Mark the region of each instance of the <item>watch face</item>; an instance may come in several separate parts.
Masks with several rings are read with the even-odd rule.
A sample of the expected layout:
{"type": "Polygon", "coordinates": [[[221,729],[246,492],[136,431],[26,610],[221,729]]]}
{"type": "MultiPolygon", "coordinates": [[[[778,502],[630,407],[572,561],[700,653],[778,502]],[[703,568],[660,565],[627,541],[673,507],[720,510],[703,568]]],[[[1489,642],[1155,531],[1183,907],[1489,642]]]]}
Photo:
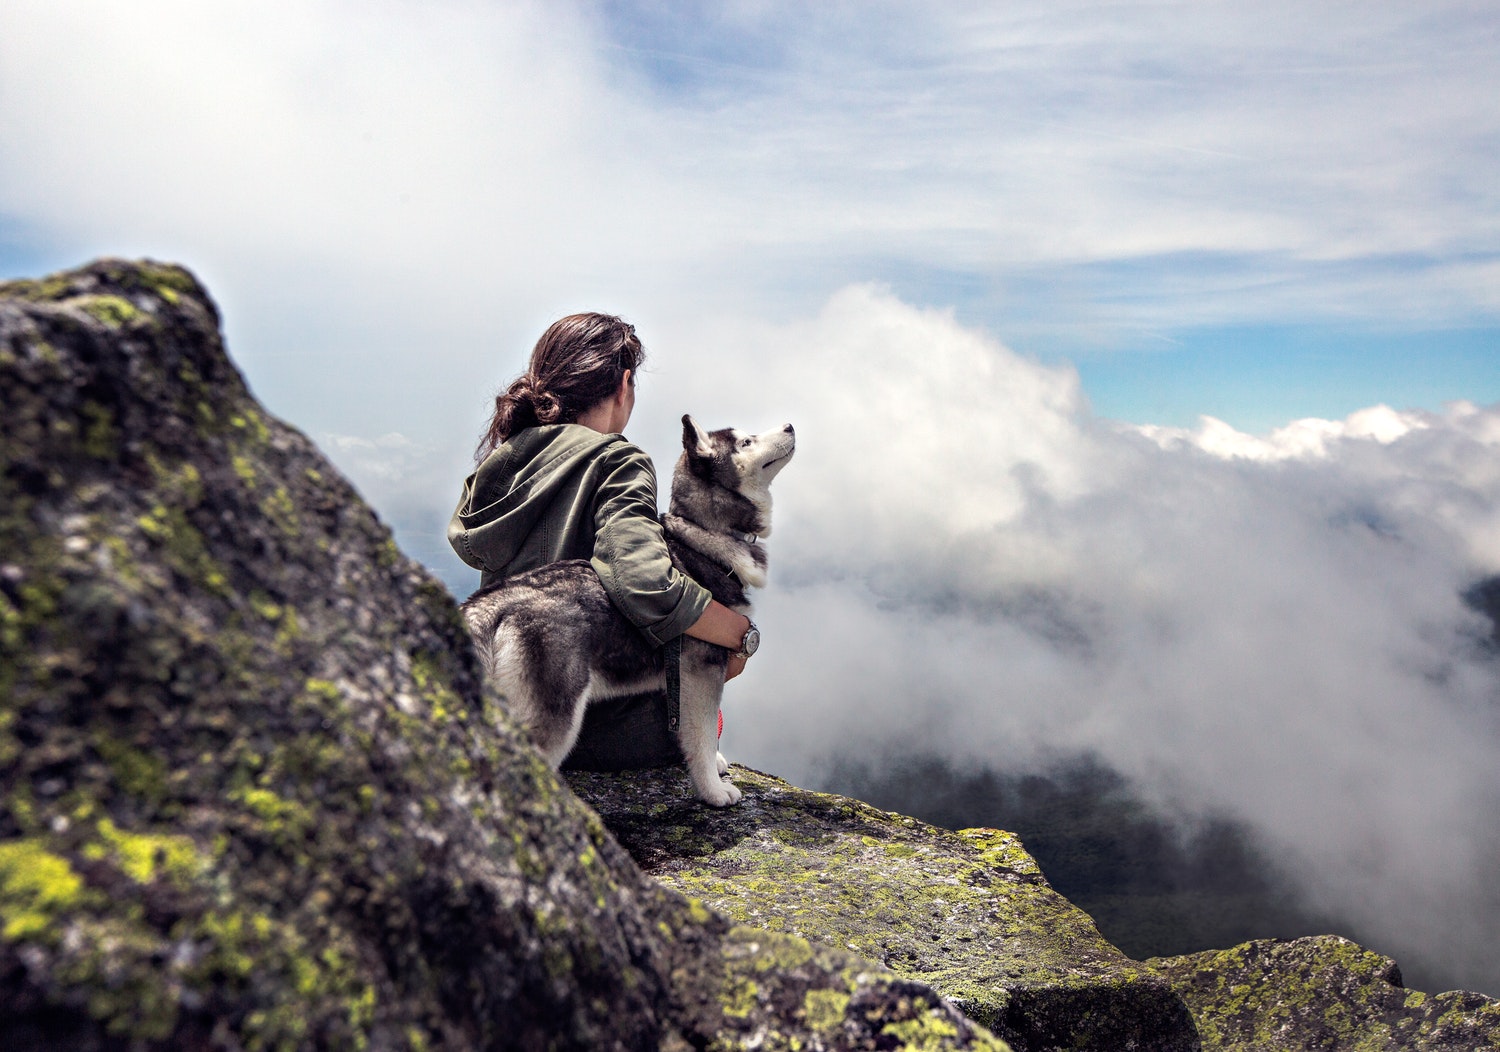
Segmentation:
{"type": "Polygon", "coordinates": [[[752,625],[747,631],[741,642],[741,651],[747,657],[754,655],[758,648],[760,641],[760,634],[758,628],[752,625]]]}

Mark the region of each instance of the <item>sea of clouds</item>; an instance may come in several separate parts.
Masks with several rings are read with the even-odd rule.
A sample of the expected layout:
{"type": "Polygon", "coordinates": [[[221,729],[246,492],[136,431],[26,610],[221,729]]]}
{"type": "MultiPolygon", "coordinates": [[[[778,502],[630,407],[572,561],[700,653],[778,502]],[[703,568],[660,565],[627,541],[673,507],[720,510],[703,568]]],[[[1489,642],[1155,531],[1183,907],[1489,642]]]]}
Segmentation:
{"type": "MultiPolygon", "coordinates": [[[[1449,405],[1438,413],[1366,409],[1342,421],[1303,420],[1259,438],[1206,418],[1196,430],[1127,426],[1093,416],[1073,370],[1025,358],[942,312],[913,308],[877,287],[851,285],[804,321],[715,332],[716,363],[739,362],[731,390],[718,385],[703,423],[761,429],[789,420],[798,427],[799,453],[777,482],[771,582],[756,604],[767,642],[748,675],[728,690],[726,752],[755,766],[814,783],[829,758],[931,752],[1009,772],[1041,768],[1056,757],[1090,752],[1125,775],[1168,816],[1225,816],[1250,825],[1298,881],[1309,905],[1356,920],[1366,939],[1412,964],[1438,961],[1477,989],[1500,990],[1500,763],[1500,662],[1485,643],[1492,626],[1461,597],[1477,580],[1500,572],[1500,406],[1449,405]]],[[[692,405],[713,380],[680,374],[642,393],[643,404],[692,405]]],[[[661,463],[672,451],[665,429],[652,449],[661,463]]]]}

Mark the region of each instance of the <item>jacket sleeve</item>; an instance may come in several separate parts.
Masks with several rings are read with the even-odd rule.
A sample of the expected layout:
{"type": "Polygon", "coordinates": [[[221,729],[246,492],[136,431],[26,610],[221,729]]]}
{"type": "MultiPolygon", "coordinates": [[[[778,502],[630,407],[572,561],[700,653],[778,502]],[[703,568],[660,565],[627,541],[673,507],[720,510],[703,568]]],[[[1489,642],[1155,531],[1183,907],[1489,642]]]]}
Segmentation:
{"type": "Polygon", "coordinates": [[[649,458],[637,448],[625,442],[611,452],[609,467],[596,493],[594,550],[591,562],[616,608],[658,646],[677,637],[698,620],[711,601],[709,591],[673,567],[658,517],[655,474],[649,458]]]}

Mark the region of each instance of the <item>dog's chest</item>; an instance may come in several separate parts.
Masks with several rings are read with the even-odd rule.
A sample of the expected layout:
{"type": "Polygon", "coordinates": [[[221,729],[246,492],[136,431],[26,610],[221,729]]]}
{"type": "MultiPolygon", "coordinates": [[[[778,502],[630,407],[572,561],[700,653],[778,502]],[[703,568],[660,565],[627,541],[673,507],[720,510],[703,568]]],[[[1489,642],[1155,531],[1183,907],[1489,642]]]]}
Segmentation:
{"type": "Polygon", "coordinates": [[[674,564],[677,568],[708,590],[715,600],[725,605],[734,607],[743,606],[748,602],[747,590],[753,583],[748,577],[763,581],[763,574],[748,557],[731,560],[726,552],[707,553],[686,543],[682,538],[668,535],[668,545],[674,564]]]}

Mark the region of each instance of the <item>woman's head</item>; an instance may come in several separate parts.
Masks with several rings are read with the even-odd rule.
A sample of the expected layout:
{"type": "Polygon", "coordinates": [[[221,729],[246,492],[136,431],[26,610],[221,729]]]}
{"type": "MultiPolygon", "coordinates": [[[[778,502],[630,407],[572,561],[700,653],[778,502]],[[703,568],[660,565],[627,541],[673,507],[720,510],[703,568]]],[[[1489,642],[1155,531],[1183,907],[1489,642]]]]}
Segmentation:
{"type": "Polygon", "coordinates": [[[575,422],[579,416],[619,392],[627,370],[634,379],[645,353],[633,326],[616,316],[584,312],[561,318],[548,328],[535,345],[527,371],[495,398],[494,414],[476,452],[480,459],[516,432],[536,425],[575,422]]]}

